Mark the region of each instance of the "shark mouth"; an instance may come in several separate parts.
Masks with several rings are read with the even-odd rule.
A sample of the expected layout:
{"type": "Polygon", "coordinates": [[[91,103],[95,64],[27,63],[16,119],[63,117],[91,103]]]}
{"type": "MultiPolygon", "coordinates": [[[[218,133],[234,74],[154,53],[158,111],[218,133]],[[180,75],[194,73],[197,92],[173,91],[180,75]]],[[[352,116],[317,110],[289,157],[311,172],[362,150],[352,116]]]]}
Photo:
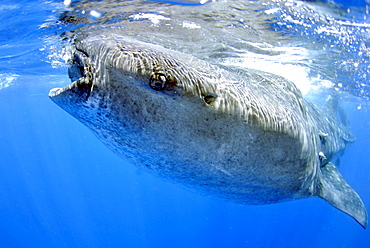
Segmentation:
{"type": "Polygon", "coordinates": [[[55,88],[51,89],[49,93],[49,97],[54,97],[63,93],[67,91],[71,91],[83,98],[88,99],[93,89],[92,76],[91,69],[88,62],[88,56],[81,51],[76,50],[73,55],[73,56],[69,61],[68,76],[72,82],[66,86],[62,88],[55,88]]]}

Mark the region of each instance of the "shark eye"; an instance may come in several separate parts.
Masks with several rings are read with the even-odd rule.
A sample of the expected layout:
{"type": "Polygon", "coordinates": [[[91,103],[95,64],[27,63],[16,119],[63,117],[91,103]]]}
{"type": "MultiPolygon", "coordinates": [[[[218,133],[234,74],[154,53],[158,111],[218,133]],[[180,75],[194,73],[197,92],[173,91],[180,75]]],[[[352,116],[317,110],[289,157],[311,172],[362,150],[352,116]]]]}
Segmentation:
{"type": "Polygon", "coordinates": [[[205,103],[210,104],[211,104],[216,100],[217,96],[217,95],[209,93],[208,93],[204,95],[203,94],[203,98],[205,102],[205,103]]]}
{"type": "Polygon", "coordinates": [[[161,91],[165,90],[167,82],[167,80],[164,74],[162,74],[156,73],[151,76],[149,84],[151,88],[157,91],[161,91]]]}

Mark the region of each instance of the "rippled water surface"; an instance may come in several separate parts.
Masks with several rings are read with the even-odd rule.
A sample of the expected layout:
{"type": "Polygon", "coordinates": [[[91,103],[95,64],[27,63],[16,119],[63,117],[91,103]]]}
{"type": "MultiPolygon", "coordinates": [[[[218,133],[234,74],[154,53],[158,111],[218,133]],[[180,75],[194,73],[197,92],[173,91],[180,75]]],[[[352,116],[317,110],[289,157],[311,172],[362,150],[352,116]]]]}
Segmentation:
{"type": "Polygon", "coordinates": [[[74,34],[86,30],[110,29],[142,41],[156,44],[195,56],[214,64],[253,68],[281,75],[295,82],[307,97],[323,103],[328,95],[339,94],[342,103],[348,113],[357,140],[341,159],[339,169],[370,209],[370,128],[369,104],[370,90],[370,20],[369,8],[365,0],[341,2],[322,1],[205,1],[201,3],[192,1],[77,1],[5,0],[0,3],[0,228],[0,247],[366,247],[370,245],[369,230],[363,230],[350,218],[317,198],[313,198],[267,206],[243,206],[196,194],[137,170],[106,149],[87,129],[49,100],[47,94],[51,88],[68,84],[67,63],[69,56],[69,43],[74,34]]]}

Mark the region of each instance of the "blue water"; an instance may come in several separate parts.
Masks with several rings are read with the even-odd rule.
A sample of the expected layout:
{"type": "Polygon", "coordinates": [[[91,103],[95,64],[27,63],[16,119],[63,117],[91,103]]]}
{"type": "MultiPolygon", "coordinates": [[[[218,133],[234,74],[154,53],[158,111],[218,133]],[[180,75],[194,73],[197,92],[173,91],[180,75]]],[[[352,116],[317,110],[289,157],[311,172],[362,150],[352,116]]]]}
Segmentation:
{"type": "MultiPolygon", "coordinates": [[[[53,68],[48,57],[51,51],[48,39],[53,33],[39,28],[58,11],[59,5],[54,2],[35,0],[8,0],[0,2],[0,243],[0,247],[188,247],[196,248],[221,247],[370,247],[370,230],[363,230],[353,219],[337,210],[319,198],[312,198],[272,205],[258,206],[244,206],[189,192],[178,186],[142,172],[120,159],[97,140],[84,126],[53,103],[47,96],[48,91],[56,85],[66,85],[69,80],[64,66],[53,68]]],[[[349,98],[345,105],[357,140],[346,152],[341,159],[340,172],[359,194],[370,211],[370,110],[366,92],[368,88],[364,87],[358,97],[349,98]]],[[[366,3],[352,0],[351,4],[366,13],[366,3]]],[[[370,59],[365,56],[360,59],[370,59]]]]}

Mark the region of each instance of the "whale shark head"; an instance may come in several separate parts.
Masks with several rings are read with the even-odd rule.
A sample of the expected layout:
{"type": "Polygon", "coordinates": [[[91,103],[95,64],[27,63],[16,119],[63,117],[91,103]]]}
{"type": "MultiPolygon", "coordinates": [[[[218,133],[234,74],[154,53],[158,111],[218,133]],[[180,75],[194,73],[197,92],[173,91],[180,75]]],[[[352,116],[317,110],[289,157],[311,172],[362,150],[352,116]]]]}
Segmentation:
{"type": "MultiPolygon", "coordinates": [[[[224,112],[236,110],[241,103],[236,96],[232,97],[232,92],[228,92],[227,87],[217,87],[217,83],[222,81],[229,82],[233,80],[230,75],[224,75],[221,70],[193,57],[171,51],[171,54],[160,46],[139,42],[123,36],[116,35],[92,36],[78,40],[74,43],[72,59],[70,61],[69,76],[72,83],[63,88],[56,88],[50,91],[51,98],[74,116],[80,116],[84,110],[92,111],[93,102],[107,105],[127,116],[133,115],[130,112],[146,109],[146,113],[140,111],[140,115],[131,116],[131,120],[141,122],[148,121],[152,118],[161,118],[161,109],[170,108],[175,112],[175,108],[182,108],[176,111],[189,111],[196,106],[201,109],[218,109],[224,112]],[[118,109],[117,102],[121,102],[122,109],[118,109]],[[134,102],[137,107],[130,105],[134,102]],[[187,104],[180,103],[187,100],[187,104]],[[180,55],[181,59],[177,59],[180,55]]],[[[165,118],[170,118],[168,111],[165,118]]]]}
{"type": "Polygon", "coordinates": [[[123,36],[115,35],[109,36],[93,36],[75,41],[74,46],[73,58],[70,61],[69,76],[72,82],[69,86],[59,91],[56,89],[55,95],[74,88],[78,89],[79,93],[84,93],[87,99],[94,88],[105,87],[112,86],[114,70],[118,70],[121,78],[121,84],[130,84],[130,82],[145,82],[143,86],[156,92],[169,92],[180,94],[180,91],[186,94],[196,95],[203,98],[204,102],[208,104],[215,101],[207,92],[214,92],[214,82],[220,80],[219,72],[206,63],[193,57],[181,53],[182,59],[175,59],[179,54],[172,50],[170,57],[167,51],[159,46],[140,42],[123,36]],[[179,62],[185,59],[188,63],[179,62]],[[191,63],[191,67],[187,65],[191,63]]]}
{"type": "Polygon", "coordinates": [[[275,76],[271,81],[271,76],[263,73],[245,69],[226,69],[219,66],[214,66],[192,56],[165,49],[160,46],[141,42],[116,34],[103,35],[92,35],[75,40],[73,57],[70,61],[69,76],[72,81],[68,86],[51,90],[50,95],[55,102],[66,100],[64,104],[79,101],[83,105],[90,99],[91,95],[100,96],[99,89],[109,89],[121,87],[131,89],[131,93],[121,98],[133,101],[140,97],[147,102],[151,101],[155,106],[158,102],[158,98],[181,101],[189,101],[203,109],[210,109],[229,114],[242,119],[251,124],[258,124],[263,128],[271,131],[286,132],[293,136],[303,136],[300,120],[305,113],[305,108],[302,95],[295,85],[281,77],[275,76]],[[285,103],[290,110],[289,114],[278,106],[285,103]],[[70,93],[74,94],[72,98],[64,97],[70,93]],[[275,92],[276,88],[281,89],[275,92]],[[274,94],[269,93],[275,90],[274,94]]]}

